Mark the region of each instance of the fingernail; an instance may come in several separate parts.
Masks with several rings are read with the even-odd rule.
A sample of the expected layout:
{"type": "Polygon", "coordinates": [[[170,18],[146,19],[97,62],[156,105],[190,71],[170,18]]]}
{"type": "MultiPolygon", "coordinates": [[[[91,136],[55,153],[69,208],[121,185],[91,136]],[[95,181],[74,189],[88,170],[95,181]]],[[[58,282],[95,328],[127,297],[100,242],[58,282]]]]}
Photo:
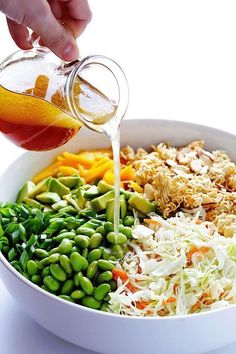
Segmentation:
{"type": "Polygon", "coordinates": [[[71,61],[75,60],[78,56],[78,54],[75,47],[70,43],[71,44],[68,44],[65,48],[63,52],[63,60],[67,61],[71,61]]]}

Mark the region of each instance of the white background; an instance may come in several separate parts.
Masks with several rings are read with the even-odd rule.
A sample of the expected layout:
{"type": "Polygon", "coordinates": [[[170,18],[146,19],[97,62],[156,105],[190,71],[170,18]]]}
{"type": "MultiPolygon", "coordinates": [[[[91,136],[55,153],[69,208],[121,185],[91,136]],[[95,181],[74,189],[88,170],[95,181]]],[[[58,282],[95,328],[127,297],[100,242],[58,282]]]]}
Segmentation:
{"type": "MultiPolygon", "coordinates": [[[[91,7],[93,12],[93,19],[84,34],[78,41],[80,48],[81,56],[92,54],[103,54],[113,58],[122,66],[128,78],[130,89],[130,103],[126,118],[150,118],[179,119],[214,126],[231,132],[236,133],[236,2],[232,0],[138,0],[90,0],[91,7]]],[[[1,354],[62,354],[89,353],[57,338],[45,331],[27,317],[7,294],[0,281],[0,332],[1,354]]],[[[17,49],[8,34],[4,18],[0,15],[0,60],[17,49]]],[[[0,172],[15,158],[23,151],[16,148],[0,136],[1,157],[0,172]]],[[[236,344],[226,348],[213,354],[232,354],[236,352],[236,344]]]]}

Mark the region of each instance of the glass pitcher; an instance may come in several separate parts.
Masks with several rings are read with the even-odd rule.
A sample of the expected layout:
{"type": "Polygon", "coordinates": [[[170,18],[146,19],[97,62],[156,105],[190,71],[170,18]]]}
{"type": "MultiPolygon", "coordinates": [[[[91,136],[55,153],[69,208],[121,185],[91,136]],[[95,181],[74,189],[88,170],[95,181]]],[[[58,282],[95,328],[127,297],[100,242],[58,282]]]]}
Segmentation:
{"type": "Polygon", "coordinates": [[[89,56],[81,60],[77,60],[71,63],[64,63],[46,48],[38,46],[26,51],[18,51],[7,58],[0,64],[0,131],[10,140],[20,147],[30,150],[49,150],[63,145],[77,133],[83,124],[91,129],[106,134],[111,120],[114,126],[118,127],[127,109],[128,97],[128,88],[126,78],[120,66],[109,58],[99,55],[89,56]]]}

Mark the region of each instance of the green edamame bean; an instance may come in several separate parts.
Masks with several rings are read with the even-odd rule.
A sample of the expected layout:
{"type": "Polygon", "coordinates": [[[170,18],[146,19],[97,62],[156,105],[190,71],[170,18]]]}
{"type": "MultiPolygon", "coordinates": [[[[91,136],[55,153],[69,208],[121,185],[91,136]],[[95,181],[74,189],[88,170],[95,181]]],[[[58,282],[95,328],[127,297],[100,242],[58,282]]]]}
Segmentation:
{"type": "Polygon", "coordinates": [[[107,283],[103,283],[105,284],[100,284],[99,286],[95,288],[94,293],[94,298],[97,300],[103,300],[106,296],[111,290],[111,288],[109,284],[107,283]]]}
{"type": "Polygon", "coordinates": [[[81,255],[85,258],[87,258],[88,254],[88,248],[86,248],[82,250],[81,255]]]}
{"type": "Polygon", "coordinates": [[[66,295],[59,295],[59,299],[60,298],[64,300],[69,301],[74,303],[75,302],[74,299],[73,300],[70,296],[66,295]]]}
{"type": "Polygon", "coordinates": [[[65,281],[67,277],[66,273],[59,264],[55,263],[54,263],[50,265],[50,271],[54,278],[60,281],[65,281]]]}
{"type": "Polygon", "coordinates": [[[103,301],[108,302],[110,301],[110,296],[108,293],[103,299],[103,301]]]}
{"type": "Polygon", "coordinates": [[[57,247],[53,248],[51,251],[50,249],[49,255],[56,254],[54,253],[59,253],[59,249],[60,248],[57,247]]]}
{"type": "Polygon", "coordinates": [[[60,243],[62,240],[66,238],[67,239],[72,240],[74,239],[76,235],[75,232],[69,231],[71,232],[67,231],[62,233],[61,233],[57,236],[53,237],[53,241],[60,243]]]}
{"type": "Polygon", "coordinates": [[[61,254],[59,253],[55,253],[53,254],[48,257],[49,263],[55,263],[59,261],[60,259],[61,254]]]}
{"type": "Polygon", "coordinates": [[[67,257],[69,256],[63,255],[61,255],[60,258],[60,264],[61,266],[67,274],[71,274],[72,273],[72,269],[70,261],[71,260],[67,257]]]}
{"type": "Polygon", "coordinates": [[[106,232],[104,226],[105,225],[102,225],[98,227],[97,226],[96,233],[99,233],[103,236],[107,235],[106,234],[106,232]]]}
{"type": "Polygon", "coordinates": [[[96,233],[92,235],[89,241],[89,248],[93,249],[98,248],[101,243],[102,239],[102,235],[98,233],[96,233]]]}
{"type": "Polygon", "coordinates": [[[74,240],[76,244],[77,245],[82,249],[84,249],[88,247],[89,245],[89,237],[84,235],[79,235],[77,236],[76,236],[74,240]]]}
{"type": "Polygon", "coordinates": [[[132,239],[133,237],[132,232],[132,228],[126,226],[124,227],[123,228],[122,232],[128,239],[132,239]]]}
{"type": "Polygon", "coordinates": [[[49,257],[47,257],[39,261],[38,266],[39,269],[43,269],[45,266],[49,265],[49,257]]]}
{"type": "Polygon", "coordinates": [[[44,277],[51,274],[49,266],[47,267],[45,267],[42,271],[42,276],[44,277]]]}
{"type": "Polygon", "coordinates": [[[99,249],[95,249],[91,251],[90,251],[87,257],[88,262],[91,263],[96,260],[100,259],[100,258],[102,254],[101,250],[99,249]]]}
{"type": "Polygon", "coordinates": [[[40,284],[42,280],[41,276],[37,274],[34,274],[33,276],[32,274],[31,281],[36,284],[40,284]]]}
{"type": "Polygon", "coordinates": [[[48,252],[47,251],[43,249],[38,248],[36,249],[35,250],[34,254],[37,258],[42,259],[43,259],[49,256],[48,252]]]}
{"type": "Polygon", "coordinates": [[[80,249],[75,245],[74,245],[68,255],[70,255],[74,252],[76,252],[80,253],[80,249]]]}
{"type": "Polygon", "coordinates": [[[127,242],[127,238],[124,234],[120,233],[116,234],[115,232],[109,232],[106,237],[107,237],[107,239],[110,243],[114,244],[118,244],[119,245],[123,244],[127,242]]]}
{"type": "Polygon", "coordinates": [[[80,281],[83,275],[82,272],[77,272],[79,273],[75,273],[73,278],[74,282],[74,285],[77,287],[79,287],[80,283],[80,281]]]}
{"type": "Polygon", "coordinates": [[[110,232],[113,232],[114,230],[114,224],[110,222],[105,222],[104,225],[104,229],[106,233],[106,234],[110,232]]]}
{"type": "Polygon", "coordinates": [[[91,295],[93,292],[94,288],[92,283],[88,278],[83,276],[81,279],[80,284],[80,285],[83,290],[87,295],[91,295]]]}
{"type": "Polygon", "coordinates": [[[111,261],[116,262],[117,260],[117,258],[113,255],[111,255],[108,260],[111,261]]]}
{"type": "Polygon", "coordinates": [[[58,248],[59,253],[66,254],[70,252],[73,246],[71,241],[68,239],[63,239],[60,244],[58,248]]]}
{"type": "Polygon", "coordinates": [[[105,283],[109,281],[113,278],[112,273],[111,271],[103,271],[105,272],[100,273],[97,278],[97,280],[96,278],[98,284],[105,283]]]}
{"type": "Polygon", "coordinates": [[[102,252],[102,258],[106,260],[108,260],[111,255],[111,250],[108,248],[104,248],[102,252]]]}
{"type": "Polygon", "coordinates": [[[74,288],[74,284],[72,280],[71,279],[67,279],[69,280],[66,280],[62,287],[61,292],[62,295],[66,295],[71,294],[74,288]]]}
{"type": "Polygon", "coordinates": [[[22,275],[29,280],[31,279],[30,275],[28,273],[24,272],[23,271],[22,275]]]}
{"type": "Polygon", "coordinates": [[[113,255],[119,259],[123,257],[123,251],[120,245],[113,245],[111,251],[112,251],[112,255],[113,255]]]}
{"type": "Polygon", "coordinates": [[[132,216],[125,216],[124,221],[124,225],[127,226],[133,226],[134,224],[134,217],[132,216]]]}
{"type": "Polygon", "coordinates": [[[35,261],[31,260],[30,259],[27,263],[27,270],[29,275],[33,275],[37,274],[38,270],[38,267],[35,261]]]}
{"type": "Polygon", "coordinates": [[[109,306],[107,302],[104,302],[101,307],[100,310],[104,312],[107,312],[109,306]]]}
{"type": "Polygon", "coordinates": [[[86,294],[83,290],[76,290],[71,293],[71,298],[75,300],[79,300],[83,298],[86,294]]]}
{"type": "Polygon", "coordinates": [[[111,289],[111,291],[115,291],[117,288],[117,282],[113,279],[109,281],[108,284],[110,285],[111,289]]]}
{"type": "Polygon", "coordinates": [[[86,270],[88,267],[88,261],[81,255],[77,252],[75,252],[71,254],[70,259],[71,264],[74,271],[78,272],[82,270],[86,270]]]}
{"type": "Polygon", "coordinates": [[[86,297],[82,298],[81,303],[83,306],[88,307],[94,309],[99,309],[101,305],[101,301],[99,301],[95,299],[91,296],[84,296],[86,297]]]}
{"type": "Polygon", "coordinates": [[[60,288],[60,284],[53,276],[49,275],[47,277],[46,275],[43,279],[44,284],[52,291],[55,292],[60,288]]]}
{"type": "Polygon", "coordinates": [[[94,262],[90,263],[89,267],[88,267],[86,275],[88,279],[90,279],[94,278],[98,270],[98,261],[92,261],[94,262]]]}
{"type": "Polygon", "coordinates": [[[41,289],[46,290],[44,291],[50,292],[50,291],[47,286],[43,284],[41,287],[41,289]]]}
{"type": "Polygon", "coordinates": [[[85,235],[89,237],[90,237],[94,234],[95,234],[96,231],[95,230],[91,228],[87,228],[82,226],[83,227],[79,227],[76,231],[77,234],[80,234],[85,235]]]}
{"type": "Polygon", "coordinates": [[[111,270],[116,267],[115,266],[115,265],[109,261],[107,260],[105,260],[101,259],[97,261],[98,267],[103,270],[105,271],[107,270],[111,270]]]}

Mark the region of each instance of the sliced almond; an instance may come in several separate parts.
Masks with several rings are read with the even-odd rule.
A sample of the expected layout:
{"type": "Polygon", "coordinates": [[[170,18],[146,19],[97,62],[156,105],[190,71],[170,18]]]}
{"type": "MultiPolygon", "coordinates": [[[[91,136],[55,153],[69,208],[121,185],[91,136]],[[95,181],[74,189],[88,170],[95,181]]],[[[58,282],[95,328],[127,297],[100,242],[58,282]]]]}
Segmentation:
{"type": "Polygon", "coordinates": [[[165,161],[166,165],[168,165],[170,167],[176,166],[176,162],[174,160],[168,159],[165,161]]]}
{"type": "Polygon", "coordinates": [[[207,166],[206,166],[202,167],[202,169],[198,172],[202,175],[207,174],[209,167],[207,166]]]}
{"type": "Polygon", "coordinates": [[[203,203],[202,206],[205,210],[211,210],[216,208],[218,204],[216,202],[213,202],[209,203],[203,203]]]}
{"type": "Polygon", "coordinates": [[[200,172],[202,168],[202,164],[201,160],[197,159],[195,159],[191,161],[190,164],[190,169],[192,172],[196,172],[196,173],[200,172]]]}
{"type": "Polygon", "coordinates": [[[203,155],[207,156],[213,163],[215,160],[215,158],[213,154],[205,150],[203,150],[203,155]]]}

